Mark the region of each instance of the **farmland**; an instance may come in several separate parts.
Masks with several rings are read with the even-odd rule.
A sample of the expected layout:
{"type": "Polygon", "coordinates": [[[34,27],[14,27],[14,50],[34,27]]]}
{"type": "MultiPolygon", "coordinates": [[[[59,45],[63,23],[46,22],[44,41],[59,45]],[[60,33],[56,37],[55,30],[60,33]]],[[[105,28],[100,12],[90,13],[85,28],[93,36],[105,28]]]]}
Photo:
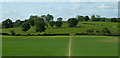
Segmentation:
{"type": "Polygon", "coordinates": [[[2,32],[0,33],[6,33],[10,34],[10,31],[13,30],[14,30],[16,34],[38,34],[42,33],[49,34],[57,34],[66,33],[70,34],[81,33],[87,33],[85,32],[89,29],[101,30],[100,31],[104,28],[106,27],[109,28],[112,33],[118,33],[118,23],[110,22],[79,22],[77,26],[78,27],[73,28],[69,28],[67,23],[63,23],[63,26],[60,28],[54,27],[56,26],[52,27],[48,26],[48,27],[45,32],[36,32],[34,29],[36,28],[33,26],[31,26],[31,29],[26,32],[22,31],[21,28],[22,27],[8,28],[2,29],[2,32]]]}
{"type": "Polygon", "coordinates": [[[2,37],[3,45],[3,56],[68,56],[68,55],[71,50],[71,56],[118,56],[118,42],[117,37],[107,36],[97,36],[97,37],[95,36],[26,36],[28,37],[24,36],[4,36],[2,37]],[[71,49],[69,52],[69,46],[70,42],[69,44],[70,37],[71,37],[71,49]]]}

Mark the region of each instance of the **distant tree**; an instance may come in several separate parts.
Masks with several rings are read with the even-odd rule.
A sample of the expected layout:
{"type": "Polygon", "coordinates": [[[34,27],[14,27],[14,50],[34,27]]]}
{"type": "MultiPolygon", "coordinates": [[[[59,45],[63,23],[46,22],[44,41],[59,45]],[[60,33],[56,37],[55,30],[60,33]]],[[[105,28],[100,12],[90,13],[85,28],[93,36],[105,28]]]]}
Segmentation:
{"type": "Polygon", "coordinates": [[[85,21],[85,20],[84,16],[77,16],[77,20],[80,21],[85,21]]]}
{"type": "Polygon", "coordinates": [[[35,22],[34,20],[37,19],[35,16],[31,15],[29,19],[29,22],[31,26],[34,26],[35,22]]]}
{"type": "Polygon", "coordinates": [[[103,30],[102,28],[102,32],[104,35],[109,34],[111,33],[109,29],[108,28],[104,28],[103,30]]]}
{"type": "Polygon", "coordinates": [[[77,26],[78,22],[79,21],[75,18],[69,18],[68,21],[68,25],[69,27],[73,27],[77,26]]]}
{"type": "Polygon", "coordinates": [[[21,24],[22,31],[26,31],[25,32],[29,30],[30,28],[30,24],[27,22],[25,22],[21,24]]]}
{"type": "Polygon", "coordinates": [[[89,20],[89,17],[87,16],[85,16],[84,20],[87,21],[89,20]]]}
{"type": "Polygon", "coordinates": [[[91,21],[96,21],[96,19],[95,15],[92,15],[91,17],[91,21]]]}
{"type": "Polygon", "coordinates": [[[45,15],[41,15],[41,19],[42,17],[45,21],[47,16],[45,15]]]}
{"type": "Polygon", "coordinates": [[[62,21],[62,18],[60,17],[56,19],[58,20],[56,21],[62,21]]]}
{"type": "Polygon", "coordinates": [[[118,22],[117,18],[111,18],[111,22],[118,22]]]}
{"type": "Polygon", "coordinates": [[[22,25],[20,24],[23,23],[19,20],[16,20],[15,24],[14,22],[14,27],[18,27],[22,25]]]}
{"type": "Polygon", "coordinates": [[[56,21],[55,24],[56,27],[62,27],[63,22],[61,21],[56,21]]]}
{"type": "Polygon", "coordinates": [[[52,15],[48,14],[47,13],[46,20],[48,22],[50,21],[53,20],[54,17],[52,15]]]}
{"type": "Polygon", "coordinates": [[[6,19],[6,20],[2,22],[2,28],[12,28],[13,27],[13,23],[12,20],[8,19],[6,19]]]}
{"type": "Polygon", "coordinates": [[[107,20],[107,18],[100,18],[101,23],[102,22],[106,22],[107,20]]]}
{"type": "Polygon", "coordinates": [[[100,18],[100,15],[96,15],[96,18],[100,18]]]}
{"type": "Polygon", "coordinates": [[[39,17],[39,19],[35,20],[35,31],[38,32],[43,32],[47,29],[45,28],[46,22],[45,24],[44,19],[39,17]]]}
{"type": "Polygon", "coordinates": [[[52,28],[55,24],[55,21],[50,21],[49,23],[52,28]]]}

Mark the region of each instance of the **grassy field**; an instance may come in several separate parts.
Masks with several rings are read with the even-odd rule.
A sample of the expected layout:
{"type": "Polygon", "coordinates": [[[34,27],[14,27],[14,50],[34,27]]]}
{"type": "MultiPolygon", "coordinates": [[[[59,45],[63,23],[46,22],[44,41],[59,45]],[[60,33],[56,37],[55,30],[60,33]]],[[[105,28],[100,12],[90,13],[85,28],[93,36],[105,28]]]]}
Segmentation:
{"type": "Polygon", "coordinates": [[[118,47],[117,38],[109,37],[73,37],[72,40],[72,44],[73,42],[72,47],[72,56],[117,56],[118,54],[118,47]]]}
{"type": "Polygon", "coordinates": [[[3,43],[3,56],[68,56],[69,53],[71,50],[71,56],[117,56],[118,50],[118,46],[117,37],[100,36],[72,36],[71,39],[71,49],[70,51],[68,50],[69,48],[70,40],[70,36],[32,36],[28,37],[22,36],[23,37],[13,36],[4,36],[2,37],[3,43]]]}
{"type": "MultiPolygon", "coordinates": [[[[118,33],[118,23],[110,22],[79,22],[77,26],[78,27],[73,28],[69,28],[67,23],[64,23],[62,27],[60,28],[58,28],[54,26],[53,28],[49,26],[48,27],[45,32],[42,33],[51,34],[55,34],[58,33],[56,34],[60,33],[58,34],[63,33],[67,33],[71,34],[80,33],[86,33],[86,30],[93,29],[100,30],[100,31],[104,28],[106,27],[109,28],[112,33],[118,33]]],[[[37,34],[40,32],[35,32],[35,29],[34,31],[35,27],[30,27],[32,28],[27,31],[28,32],[23,32],[20,27],[16,27],[18,28],[12,28],[2,29],[2,32],[5,33],[9,33],[9,35],[11,30],[15,30],[15,33],[20,34],[37,34]]]]}

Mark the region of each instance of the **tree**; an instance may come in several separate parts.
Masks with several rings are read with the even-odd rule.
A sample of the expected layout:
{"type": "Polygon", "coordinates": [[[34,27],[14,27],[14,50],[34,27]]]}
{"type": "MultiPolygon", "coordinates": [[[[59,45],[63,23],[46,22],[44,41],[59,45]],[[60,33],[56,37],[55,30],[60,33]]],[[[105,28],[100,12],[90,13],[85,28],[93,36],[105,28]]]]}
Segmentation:
{"type": "Polygon", "coordinates": [[[35,20],[35,31],[38,32],[43,32],[47,29],[45,28],[46,22],[45,24],[44,19],[39,17],[39,19],[35,20]]]}
{"type": "Polygon", "coordinates": [[[56,21],[62,21],[62,18],[60,17],[56,19],[58,20],[56,21]]]}
{"type": "Polygon", "coordinates": [[[30,24],[27,22],[25,22],[21,24],[22,31],[26,31],[25,32],[29,30],[30,28],[30,24]]]}
{"type": "Polygon", "coordinates": [[[56,21],[55,23],[56,27],[61,27],[63,23],[62,21],[56,21]]]}
{"type": "Polygon", "coordinates": [[[70,18],[69,17],[68,22],[69,27],[73,27],[77,26],[78,22],[79,21],[75,18],[70,18]]]}
{"type": "Polygon", "coordinates": [[[18,27],[22,25],[20,24],[23,23],[19,20],[16,20],[15,24],[14,22],[14,27],[18,27]]]}
{"type": "Polygon", "coordinates": [[[47,13],[46,20],[48,22],[50,21],[53,20],[54,17],[52,15],[48,14],[47,13]]]}
{"type": "Polygon", "coordinates": [[[77,20],[80,21],[84,21],[84,16],[77,16],[77,20]]]}
{"type": "Polygon", "coordinates": [[[89,20],[89,17],[87,16],[85,16],[84,20],[87,21],[89,20]]]}
{"type": "Polygon", "coordinates": [[[41,19],[42,17],[45,21],[47,16],[45,15],[41,15],[41,19]]]}
{"type": "Polygon", "coordinates": [[[92,15],[91,17],[91,21],[96,21],[96,19],[95,15],[92,15]]]}
{"type": "Polygon", "coordinates": [[[13,23],[12,20],[8,19],[6,19],[6,20],[2,22],[2,28],[12,28],[13,27],[13,23]]]}
{"type": "Polygon", "coordinates": [[[50,21],[49,23],[52,28],[55,24],[55,21],[50,21]]]}
{"type": "Polygon", "coordinates": [[[111,22],[118,22],[117,18],[111,18],[111,22]]]}
{"type": "Polygon", "coordinates": [[[34,20],[37,19],[35,16],[31,15],[29,19],[29,22],[31,26],[34,26],[34,20]]]}
{"type": "Polygon", "coordinates": [[[109,29],[108,28],[104,28],[103,30],[102,28],[102,32],[105,36],[106,35],[111,33],[109,29]]]}

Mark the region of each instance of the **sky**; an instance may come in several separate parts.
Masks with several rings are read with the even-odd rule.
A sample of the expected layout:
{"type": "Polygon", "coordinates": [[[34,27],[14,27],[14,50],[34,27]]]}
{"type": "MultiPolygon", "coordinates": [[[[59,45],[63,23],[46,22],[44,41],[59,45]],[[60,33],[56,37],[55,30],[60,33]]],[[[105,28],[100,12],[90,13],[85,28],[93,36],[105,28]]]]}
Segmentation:
{"type": "Polygon", "coordinates": [[[105,2],[86,2],[88,1],[82,2],[51,2],[54,0],[52,0],[45,2],[35,2],[38,0],[31,1],[33,0],[29,0],[29,2],[28,2],[24,0],[14,1],[16,0],[8,0],[10,1],[5,0],[4,1],[3,0],[1,4],[0,2],[0,6],[3,6],[0,9],[0,13],[3,15],[0,15],[1,18],[0,21],[2,21],[8,18],[9,18],[14,21],[18,19],[23,20],[27,19],[31,16],[29,15],[40,15],[38,16],[50,14],[54,16],[54,20],[55,20],[59,17],[62,17],[64,21],[65,20],[68,20],[68,18],[72,18],[78,16],[76,15],[80,15],[84,16],[88,15],[89,17],[93,15],[100,15],[102,17],[107,17],[109,18],[118,17],[118,2],[114,2],[111,0],[109,2],[103,1],[105,2]]]}

